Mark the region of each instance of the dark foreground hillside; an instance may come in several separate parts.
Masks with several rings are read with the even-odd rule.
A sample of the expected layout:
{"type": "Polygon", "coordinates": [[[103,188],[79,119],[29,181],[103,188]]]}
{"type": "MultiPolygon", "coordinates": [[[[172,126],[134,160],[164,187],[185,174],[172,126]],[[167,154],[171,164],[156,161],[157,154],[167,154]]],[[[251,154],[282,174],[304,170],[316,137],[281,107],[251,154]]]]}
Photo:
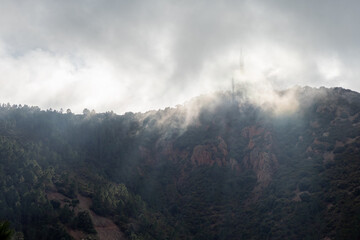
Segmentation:
{"type": "Polygon", "coordinates": [[[121,116],[110,113],[98,114],[88,111],[81,115],[51,111],[42,111],[36,107],[3,105],[0,109],[0,219],[8,220],[16,231],[17,239],[158,239],[331,239],[360,239],[360,94],[339,88],[331,89],[297,88],[287,91],[276,93],[277,102],[256,104],[241,91],[235,94],[223,93],[199,97],[182,106],[139,114],[127,113],[121,116]],[[290,91],[293,104],[283,110],[278,106],[287,102],[290,91]]]}

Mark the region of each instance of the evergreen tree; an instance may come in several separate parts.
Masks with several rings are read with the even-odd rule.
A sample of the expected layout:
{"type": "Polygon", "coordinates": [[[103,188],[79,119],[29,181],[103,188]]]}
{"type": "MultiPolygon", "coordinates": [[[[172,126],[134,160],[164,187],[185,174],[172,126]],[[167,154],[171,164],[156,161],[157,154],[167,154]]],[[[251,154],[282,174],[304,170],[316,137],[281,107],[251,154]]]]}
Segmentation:
{"type": "Polygon", "coordinates": [[[10,227],[10,223],[7,221],[4,221],[0,222],[0,239],[3,240],[10,240],[14,233],[14,232],[10,227]]]}

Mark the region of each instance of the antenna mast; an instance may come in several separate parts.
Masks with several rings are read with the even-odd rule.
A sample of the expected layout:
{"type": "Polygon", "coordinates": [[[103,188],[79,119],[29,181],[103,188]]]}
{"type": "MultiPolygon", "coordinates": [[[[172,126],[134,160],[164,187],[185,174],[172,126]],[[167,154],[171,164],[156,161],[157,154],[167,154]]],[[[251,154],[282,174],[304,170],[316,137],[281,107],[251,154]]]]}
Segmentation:
{"type": "Polygon", "coordinates": [[[240,62],[239,60],[240,66],[240,73],[243,74],[244,74],[244,60],[242,48],[240,50],[240,62]]]}
{"type": "MultiPolygon", "coordinates": [[[[243,77],[245,71],[244,66],[244,60],[242,48],[240,50],[239,64],[240,70],[240,78],[242,78],[242,75],[243,77]]],[[[232,97],[232,101],[234,104],[235,100],[235,81],[233,76],[231,80],[232,87],[231,91],[232,97]]]]}
{"type": "Polygon", "coordinates": [[[235,98],[235,86],[234,79],[232,76],[232,102],[234,102],[235,98]]]}

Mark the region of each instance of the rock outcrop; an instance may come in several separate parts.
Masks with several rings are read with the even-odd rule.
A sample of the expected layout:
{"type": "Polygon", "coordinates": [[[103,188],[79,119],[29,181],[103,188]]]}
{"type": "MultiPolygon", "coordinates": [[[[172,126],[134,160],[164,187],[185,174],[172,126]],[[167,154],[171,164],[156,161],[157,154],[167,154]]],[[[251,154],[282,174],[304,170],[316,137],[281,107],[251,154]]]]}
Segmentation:
{"type": "Polygon", "coordinates": [[[263,187],[267,186],[270,182],[272,176],[278,165],[277,159],[274,153],[272,136],[270,131],[267,130],[262,127],[251,126],[249,127],[245,127],[242,132],[242,136],[248,140],[248,144],[247,148],[249,152],[245,157],[243,161],[245,168],[253,169],[256,174],[259,186],[263,187]]]}
{"type": "Polygon", "coordinates": [[[212,165],[216,164],[219,166],[223,166],[227,165],[226,158],[228,154],[227,146],[224,140],[219,136],[217,138],[217,143],[212,143],[204,145],[199,145],[195,146],[195,147],[192,154],[191,159],[192,164],[199,166],[202,165],[208,165],[212,166],[212,165]]]}

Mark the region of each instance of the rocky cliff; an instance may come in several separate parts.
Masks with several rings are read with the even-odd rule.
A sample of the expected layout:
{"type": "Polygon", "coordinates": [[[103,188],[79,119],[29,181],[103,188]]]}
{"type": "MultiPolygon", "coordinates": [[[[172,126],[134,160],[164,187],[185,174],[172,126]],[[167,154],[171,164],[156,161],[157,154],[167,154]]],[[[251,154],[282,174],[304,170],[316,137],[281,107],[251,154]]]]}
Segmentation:
{"type": "Polygon", "coordinates": [[[84,115],[64,114],[51,111],[41,111],[37,108],[3,105],[0,109],[0,217],[9,219],[18,231],[23,233],[26,239],[40,239],[40,235],[50,239],[60,235],[65,239],[71,239],[69,233],[84,236],[84,232],[96,238],[104,236],[93,217],[105,218],[122,238],[126,239],[359,239],[360,193],[360,94],[349,90],[320,88],[297,88],[271,93],[272,98],[266,97],[266,101],[259,101],[239,90],[234,98],[229,92],[222,92],[196,98],[183,105],[163,110],[119,115],[111,113],[84,115]],[[55,190],[67,199],[58,203],[49,197],[55,190]],[[77,212],[85,198],[89,204],[85,209],[89,214],[77,212]]]}

